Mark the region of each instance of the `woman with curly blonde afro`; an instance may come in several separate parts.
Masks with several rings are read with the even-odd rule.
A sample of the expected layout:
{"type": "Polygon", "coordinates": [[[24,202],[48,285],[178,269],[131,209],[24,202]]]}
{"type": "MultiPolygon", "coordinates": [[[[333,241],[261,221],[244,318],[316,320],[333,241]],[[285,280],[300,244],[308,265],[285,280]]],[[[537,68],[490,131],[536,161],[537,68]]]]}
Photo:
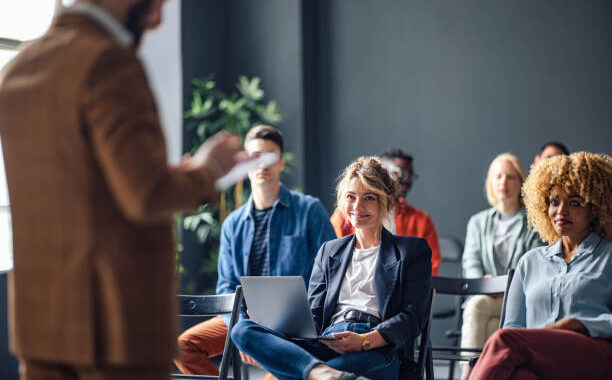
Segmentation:
{"type": "Polygon", "coordinates": [[[488,341],[470,379],[602,379],[609,379],[612,369],[612,160],[609,155],[580,152],[567,156],[558,156],[544,160],[534,166],[522,189],[529,220],[549,246],[535,248],[523,256],[519,262],[508,295],[504,329],[498,331],[488,341]]]}

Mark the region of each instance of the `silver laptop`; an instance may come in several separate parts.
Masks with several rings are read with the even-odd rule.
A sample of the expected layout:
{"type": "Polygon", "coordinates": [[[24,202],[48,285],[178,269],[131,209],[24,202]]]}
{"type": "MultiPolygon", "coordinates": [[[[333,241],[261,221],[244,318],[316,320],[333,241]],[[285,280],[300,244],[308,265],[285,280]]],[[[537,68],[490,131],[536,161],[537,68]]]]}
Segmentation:
{"type": "Polygon", "coordinates": [[[300,276],[242,276],[240,280],[242,285],[250,319],[264,326],[284,334],[290,338],[311,339],[336,339],[329,336],[318,336],[308,300],[304,279],[300,276]]]}

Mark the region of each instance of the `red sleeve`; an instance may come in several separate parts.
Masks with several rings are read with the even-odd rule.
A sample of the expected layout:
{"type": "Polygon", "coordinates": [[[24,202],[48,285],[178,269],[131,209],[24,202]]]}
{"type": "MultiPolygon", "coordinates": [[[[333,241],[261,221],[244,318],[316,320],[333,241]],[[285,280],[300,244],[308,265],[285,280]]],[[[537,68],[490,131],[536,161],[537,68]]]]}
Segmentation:
{"type": "Polygon", "coordinates": [[[345,219],[343,214],[339,209],[335,209],[335,210],[331,217],[330,216],[330,221],[336,234],[338,238],[354,233],[353,229],[349,222],[345,219]]]}
{"type": "Polygon", "coordinates": [[[437,276],[439,272],[439,268],[442,261],[440,252],[439,243],[437,232],[433,223],[431,219],[428,215],[425,215],[424,222],[424,237],[430,246],[432,253],[431,261],[432,263],[432,275],[437,276]]]}

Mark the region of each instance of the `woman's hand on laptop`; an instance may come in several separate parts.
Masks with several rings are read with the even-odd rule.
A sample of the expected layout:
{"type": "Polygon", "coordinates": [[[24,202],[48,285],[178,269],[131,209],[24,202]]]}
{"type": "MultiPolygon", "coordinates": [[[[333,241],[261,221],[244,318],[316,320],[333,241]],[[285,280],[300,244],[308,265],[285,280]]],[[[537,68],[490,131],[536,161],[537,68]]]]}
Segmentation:
{"type": "Polygon", "coordinates": [[[240,352],[240,356],[243,363],[256,366],[263,369],[263,367],[257,362],[254,359],[247,355],[242,352],[240,352]]]}

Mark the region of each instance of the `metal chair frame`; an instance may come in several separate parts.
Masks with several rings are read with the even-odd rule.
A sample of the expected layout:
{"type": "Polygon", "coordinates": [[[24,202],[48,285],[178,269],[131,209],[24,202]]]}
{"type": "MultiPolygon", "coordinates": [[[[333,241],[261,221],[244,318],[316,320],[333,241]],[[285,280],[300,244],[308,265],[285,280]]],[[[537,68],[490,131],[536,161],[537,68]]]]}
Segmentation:
{"type": "MultiPolygon", "coordinates": [[[[461,328],[462,318],[461,304],[467,296],[476,295],[503,295],[502,309],[499,328],[503,326],[505,315],[507,297],[506,296],[515,270],[510,270],[508,275],[500,276],[489,278],[475,278],[471,279],[442,277],[432,277],[432,286],[440,294],[449,294],[459,296],[458,308],[457,313],[459,313],[458,320],[457,329],[461,328]]],[[[483,348],[473,348],[447,347],[431,347],[432,354],[429,358],[430,361],[437,360],[447,360],[451,361],[450,374],[454,372],[454,363],[458,361],[467,361],[474,364],[483,348]],[[463,352],[472,353],[475,355],[467,356],[459,355],[463,352]]]]}
{"type": "MultiPolygon", "coordinates": [[[[180,317],[196,318],[203,318],[216,316],[222,314],[230,314],[230,322],[228,328],[229,332],[236,323],[238,319],[243,296],[242,287],[238,285],[234,294],[215,295],[178,295],[180,307],[179,314],[180,317]]],[[[176,373],[171,374],[171,378],[176,379],[208,379],[231,380],[239,380],[248,377],[248,373],[242,371],[246,369],[241,360],[237,349],[233,343],[228,331],[219,369],[219,376],[207,375],[192,375],[176,373]],[[229,376],[230,363],[233,371],[233,376],[229,376]]]]}
{"type": "MultiPolygon", "coordinates": [[[[436,296],[436,290],[432,287],[430,294],[428,319],[421,332],[418,348],[415,352],[416,362],[415,368],[416,370],[417,379],[422,379],[433,380],[433,363],[430,359],[431,355],[431,344],[430,335],[433,312],[436,296]]],[[[413,379],[409,373],[404,373],[400,372],[399,376],[399,380],[404,380],[413,379]]]]}

